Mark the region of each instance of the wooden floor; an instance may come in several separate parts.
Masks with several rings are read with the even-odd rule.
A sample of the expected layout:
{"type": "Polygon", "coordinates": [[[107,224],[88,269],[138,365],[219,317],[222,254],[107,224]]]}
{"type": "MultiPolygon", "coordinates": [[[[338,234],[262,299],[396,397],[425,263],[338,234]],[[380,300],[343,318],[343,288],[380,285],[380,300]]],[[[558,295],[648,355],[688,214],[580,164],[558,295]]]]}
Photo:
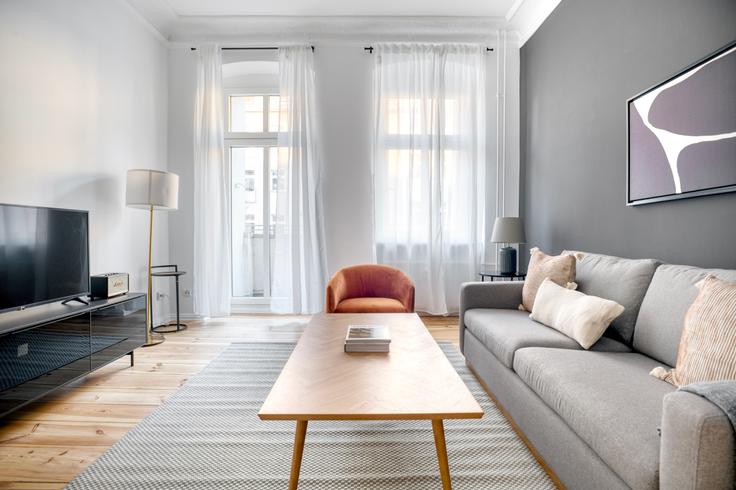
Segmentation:
{"type": "MultiPolygon", "coordinates": [[[[135,366],[131,368],[127,357],[116,362],[0,421],[0,489],[48,490],[62,488],[80,472],[187,381],[189,377],[197,373],[231,342],[262,341],[294,342],[299,338],[309,317],[302,316],[244,315],[204,322],[189,322],[189,330],[167,335],[167,341],[157,346],[136,350],[135,366]]],[[[457,317],[422,317],[435,339],[457,342],[457,317]]]]}

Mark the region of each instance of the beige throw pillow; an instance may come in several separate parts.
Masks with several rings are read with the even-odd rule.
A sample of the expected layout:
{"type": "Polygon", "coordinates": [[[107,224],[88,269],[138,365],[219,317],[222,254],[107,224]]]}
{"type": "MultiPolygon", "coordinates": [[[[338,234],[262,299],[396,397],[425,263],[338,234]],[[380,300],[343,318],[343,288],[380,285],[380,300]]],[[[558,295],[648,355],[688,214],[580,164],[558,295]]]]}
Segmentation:
{"type": "Polygon", "coordinates": [[[696,382],[726,380],[736,380],[736,283],[731,283],[710,275],[695,285],[701,290],[685,316],[683,331],[679,346],[675,369],[668,371],[661,367],[655,368],[650,374],[677,386],[682,386],[696,382]]]}
{"type": "Polygon", "coordinates": [[[522,305],[523,309],[530,312],[532,311],[537,291],[544,280],[548,278],[553,282],[561,286],[575,289],[576,259],[573,255],[568,255],[550,256],[541,251],[536,246],[530,250],[531,256],[522,292],[522,305]]]}
{"type": "Polygon", "coordinates": [[[538,290],[530,318],[557,330],[578,342],[584,349],[588,349],[598,341],[612,321],[624,311],[624,307],[614,301],[592,296],[573,290],[564,288],[545,278],[538,290]]]}

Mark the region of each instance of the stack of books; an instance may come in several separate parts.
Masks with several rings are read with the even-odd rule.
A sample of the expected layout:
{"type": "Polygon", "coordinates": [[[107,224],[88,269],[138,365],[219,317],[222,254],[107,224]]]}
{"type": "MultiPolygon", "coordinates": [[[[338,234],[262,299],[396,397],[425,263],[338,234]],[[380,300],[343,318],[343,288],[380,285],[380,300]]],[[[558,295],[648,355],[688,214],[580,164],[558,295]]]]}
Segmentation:
{"type": "Polygon", "coordinates": [[[388,327],[383,325],[349,325],[347,333],[344,348],[345,352],[389,352],[389,346],[391,341],[390,334],[388,327]]]}

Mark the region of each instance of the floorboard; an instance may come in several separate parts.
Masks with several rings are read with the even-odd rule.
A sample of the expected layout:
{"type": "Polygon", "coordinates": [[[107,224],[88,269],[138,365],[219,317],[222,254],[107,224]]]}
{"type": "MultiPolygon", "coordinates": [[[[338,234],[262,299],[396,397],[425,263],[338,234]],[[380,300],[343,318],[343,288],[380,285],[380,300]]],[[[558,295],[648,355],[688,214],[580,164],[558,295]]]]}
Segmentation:
{"type": "MultiPolygon", "coordinates": [[[[296,342],[309,318],[304,316],[252,315],[236,315],[231,317],[206,322],[190,321],[188,330],[166,335],[167,341],[154,347],[138,349],[135,354],[135,366],[131,368],[127,357],[109,365],[0,421],[0,490],[55,490],[63,487],[189,379],[203,368],[229,344],[235,342],[296,342]]],[[[457,343],[457,317],[421,317],[435,339],[457,343]]]]}

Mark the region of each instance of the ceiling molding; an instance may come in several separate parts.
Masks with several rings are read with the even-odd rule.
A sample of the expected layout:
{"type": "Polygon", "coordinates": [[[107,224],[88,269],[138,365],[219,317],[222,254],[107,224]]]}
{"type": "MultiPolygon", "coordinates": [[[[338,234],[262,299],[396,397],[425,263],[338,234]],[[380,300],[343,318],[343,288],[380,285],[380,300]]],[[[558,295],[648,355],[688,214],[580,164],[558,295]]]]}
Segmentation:
{"type": "Polygon", "coordinates": [[[508,21],[506,25],[506,30],[517,31],[520,36],[520,45],[523,45],[534,33],[559,4],[561,0],[518,0],[510,10],[507,16],[508,21]]]}
{"type": "Polygon", "coordinates": [[[170,38],[171,31],[174,25],[179,22],[180,16],[177,14],[166,0],[124,0],[123,3],[127,3],[141,17],[166,40],[170,38]]]}
{"type": "Polygon", "coordinates": [[[495,33],[505,25],[505,19],[493,17],[405,17],[359,16],[331,17],[243,16],[217,17],[207,16],[188,16],[181,18],[171,31],[169,38],[172,43],[213,41],[218,42],[308,42],[325,41],[362,42],[389,41],[429,41],[484,42],[495,39],[495,33]]]}
{"type": "Polygon", "coordinates": [[[515,0],[515,1],[511,6],[505,15],[506,22],[507,21],[509,21],[516,13],[524,1],[525,0],[515,0]]]}
{"type": "Polygon", "coordinates": [[[499,30],[518,33],[518,46],[523,45],[557,6],[561,0],[515,0],[504,17],[418,16],[242,16],[220,15],[193,16],[179,15],[166,0],[123,0],[148,26],[172,46],[189,43],[208,42],[250,43],[325,42],[371,42],[384,41],[427,42],[492,42],[499,30]]]}

